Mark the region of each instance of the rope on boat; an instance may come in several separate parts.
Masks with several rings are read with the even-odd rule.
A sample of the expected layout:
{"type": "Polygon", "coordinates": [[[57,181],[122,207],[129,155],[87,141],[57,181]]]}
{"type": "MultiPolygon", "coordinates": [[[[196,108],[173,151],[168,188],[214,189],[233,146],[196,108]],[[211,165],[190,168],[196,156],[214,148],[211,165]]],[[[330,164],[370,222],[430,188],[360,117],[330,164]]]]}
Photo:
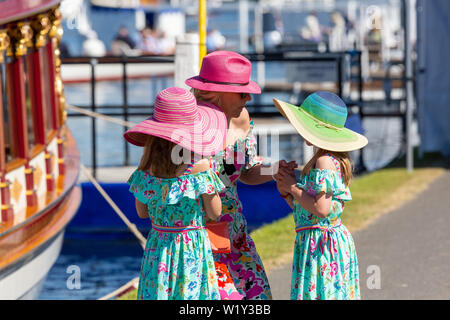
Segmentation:
{"type": "Polygon", "coordinates": [[[121,287],[110,293],[98,299],[99,300],[108,300],[112,298],[116,298],[118,294],[124,294],[131,291],[131,290],[136,289],[138,288],[139,278],[140,277],[136,277],[121,287]]]}
{"type": "Polygon", "coordinates": [[[88,169],[82,164],[80,166],[83,173],[88,178],[117,214],[127,226],[132,233],[136,236],[142,247],[144,250],[146,242],[146,238],[140,233],[135,224],[131,223],[125,215],[100,185],[96,180],[90,173],[88,169]]]}
{"type": "Polygon", "coordinates": [[[127,127],[132,127],[137,124],[131,122],[122,120],[109,116],[99,113],[87,110],[74,106],[70,105],[66,105],[66,108],[70,110],[74,111],[93,117],[103,119],[107,121],[111,122],[127,127]]]}
{"type": "MultiPolygon", "coordinates": [[[[100,193],[116,213],[127,226],[131,232],[135,235],[138,240],[143,248],[145,249],[146,239],[140,232],[137,228],[135,224],[131,223],[125,215],[100,185],[94,177],[90,173],[88,169],[82,164],[80,164],[81,169],[84,174],[100,193]]],[[[98,118],[121,125],[127,127],[131,127],[136,124],[126,121],[120,120],[115,118],[91,111],[70,105],[66,105],[66,108],[77,112],[82,113],[88,116],[98,118]]]]}

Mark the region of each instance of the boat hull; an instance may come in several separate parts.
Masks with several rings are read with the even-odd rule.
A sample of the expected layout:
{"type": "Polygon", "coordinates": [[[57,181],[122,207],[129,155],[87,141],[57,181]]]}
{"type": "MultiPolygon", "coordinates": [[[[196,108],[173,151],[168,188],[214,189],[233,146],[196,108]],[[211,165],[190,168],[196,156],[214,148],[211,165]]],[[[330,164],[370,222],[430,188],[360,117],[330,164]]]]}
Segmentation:
{"type": "Polygon", "coordinates": [[[14,259],[12,262],[0,269],[0,300],[23,299],[35,299],[38,297],[46,276],[57,259],[61,250],[63,241],[65,228],[77,211],[81,200],[81,191],[79,187],[74,187],[69,194],[61,203],[50,210],[42,213],[40,217],[16,230],[3,238],[1,242],[7,247],[17,241],[19,241],[24,244],[21,250],[12,256],[20,255],[20,258],[14,259]]]}

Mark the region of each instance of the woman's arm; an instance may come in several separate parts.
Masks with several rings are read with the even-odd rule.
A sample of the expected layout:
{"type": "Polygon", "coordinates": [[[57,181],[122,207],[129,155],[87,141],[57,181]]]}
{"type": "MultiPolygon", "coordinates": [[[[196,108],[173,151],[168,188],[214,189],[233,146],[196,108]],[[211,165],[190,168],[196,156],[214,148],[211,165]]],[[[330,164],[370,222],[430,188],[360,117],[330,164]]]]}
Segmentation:
{"type": "Polygon", "coordinates": [[[221,215],[222,211],[222,202],[220,197],[219,194],[215,193],[216,194],[202,194],[203,206],[206,212],[207,216],[211,219],[215,220],[216,219],[221,215]]]}
{"type": "Polygon", "coordinates": [[[269,181],[272,181],[273,179],[271,172],[270,166],[263,166],[262,164],[258,164],[254,166],[247,170],[242,171],[241,176],[240,174],[239,180],[244,183],[250,185],[256,185],[265,183],[269,181]]]}
{"type": "Polygon", "coordinates": [[[264,183],[269,181],[274,180],[274,175],[278,172],[279,168],[285,168],[291,170],[298,166],[295,161],[286,162],[285,160],[281,160],[270,165],[266,165],[258,164],[248,170],[243,171],[240,176],[239,180],[246,184],[251,185],[255,185],[264,183]]]}
{"type": "Polygon", "coordinates": [[[143,203],[136,199],[135,200],[135,204],[138,216],[143,219],[148,218],[149,216],[147,205],[143,203]]]}
{"type": "Polygon", "coordinates": [[[327,217],[330,212],[332,196],[323,192],[320,193],[313,197],[308,194],[302,189],[298,188],[296,185],[292,185],[289,192],[297,202],[299,202],[302,207],[309,212],[319,217],[319,218],[323,218],[327,217]]]}

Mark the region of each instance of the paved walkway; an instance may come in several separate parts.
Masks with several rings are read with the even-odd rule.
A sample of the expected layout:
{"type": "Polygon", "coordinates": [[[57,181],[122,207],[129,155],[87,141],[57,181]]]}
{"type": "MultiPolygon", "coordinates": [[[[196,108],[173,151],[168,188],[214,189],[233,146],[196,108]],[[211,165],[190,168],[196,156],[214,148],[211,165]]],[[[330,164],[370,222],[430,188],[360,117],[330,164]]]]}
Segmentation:
{"type": "MultiPolygon", "coordinates": [[[[432,183],[421,195],[397,209],[380,217],[366,228],[353,233],[358,255],[360,273],[361,293],[362,299],[368,300],[375,299],[399,299],[403,300],[416,299],[450,299],[450,172],[448,169],[444,174],[432,183]],[[377,274],[380,280],[377,284],[377,274]]],[[[291,269],[291,265],[287,265],[279,269],[275,270],[268,275],[274,299],[289,299],[291,269]]]]}

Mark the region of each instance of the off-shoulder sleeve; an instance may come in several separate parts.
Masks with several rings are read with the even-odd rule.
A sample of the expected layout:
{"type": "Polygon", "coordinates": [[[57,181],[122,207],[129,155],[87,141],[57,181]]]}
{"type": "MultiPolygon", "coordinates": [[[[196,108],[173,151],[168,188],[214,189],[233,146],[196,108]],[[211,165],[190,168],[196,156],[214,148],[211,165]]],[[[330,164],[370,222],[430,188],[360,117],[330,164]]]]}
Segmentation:
{"type": "Polygon", "coordinates": [[[176,204],[184,197],[192,199],[196,199],[203,194],[212,194],[223,190],[225,186],[212,169],[208,169],[207,171],[186,175],[171,179],[163,179],[154,177],[141,171],[137,170],[132,174],[128,181],[130,187],[129,189],[139,201],[145,204],[159,205],[166,204],[176,204]]]}
{"type": "Polygon", "coordinates": [[[149,198],[148,195],[149,191],[148,186],[150,182],[151,184],[150,178],[152,177],[147,173],[145,173],[139,170],[135,170],[132,174],[128,180],[129,187],[129,191],[141,202],[145,204],[147,204],[149,198]]]}
{"type": "Polygon", "coordinates": [[[255,135],[253,131],[254,129],[254,124],[253,120],[250,120],[250,128],[248,133],[245,139],[245,163],[244,170],[248,170],[256,165],[260,164],[262,163],[262,159],[257,153],[257,140],[255,135]]]}
{"type": "Polygon", "coordinates": [[[211,194],[218,193],[223,190],[225,186],[217,175],[211,168],[207,170],[199,173],[182,176],[175,180],[171,181],[169,188],[170,188],[166,197],[163,191],[161,199],[165,204],[175,204],[180,201],[181,198],[186,197],[192,199],[196,199],[203,194],[211,194]]]}
{"type": "Polygon", "coordinates": [[[340,200],[347,201],[351,200],[351,194],[349,188],[345,184],[343,180],[336,171],[325,169],[311,169],[308,175],[302,176],[298,179],[297,187],[301,188],[311,195],[316,195],[323,192],[330,194],[335,198],[340,200]]]}

